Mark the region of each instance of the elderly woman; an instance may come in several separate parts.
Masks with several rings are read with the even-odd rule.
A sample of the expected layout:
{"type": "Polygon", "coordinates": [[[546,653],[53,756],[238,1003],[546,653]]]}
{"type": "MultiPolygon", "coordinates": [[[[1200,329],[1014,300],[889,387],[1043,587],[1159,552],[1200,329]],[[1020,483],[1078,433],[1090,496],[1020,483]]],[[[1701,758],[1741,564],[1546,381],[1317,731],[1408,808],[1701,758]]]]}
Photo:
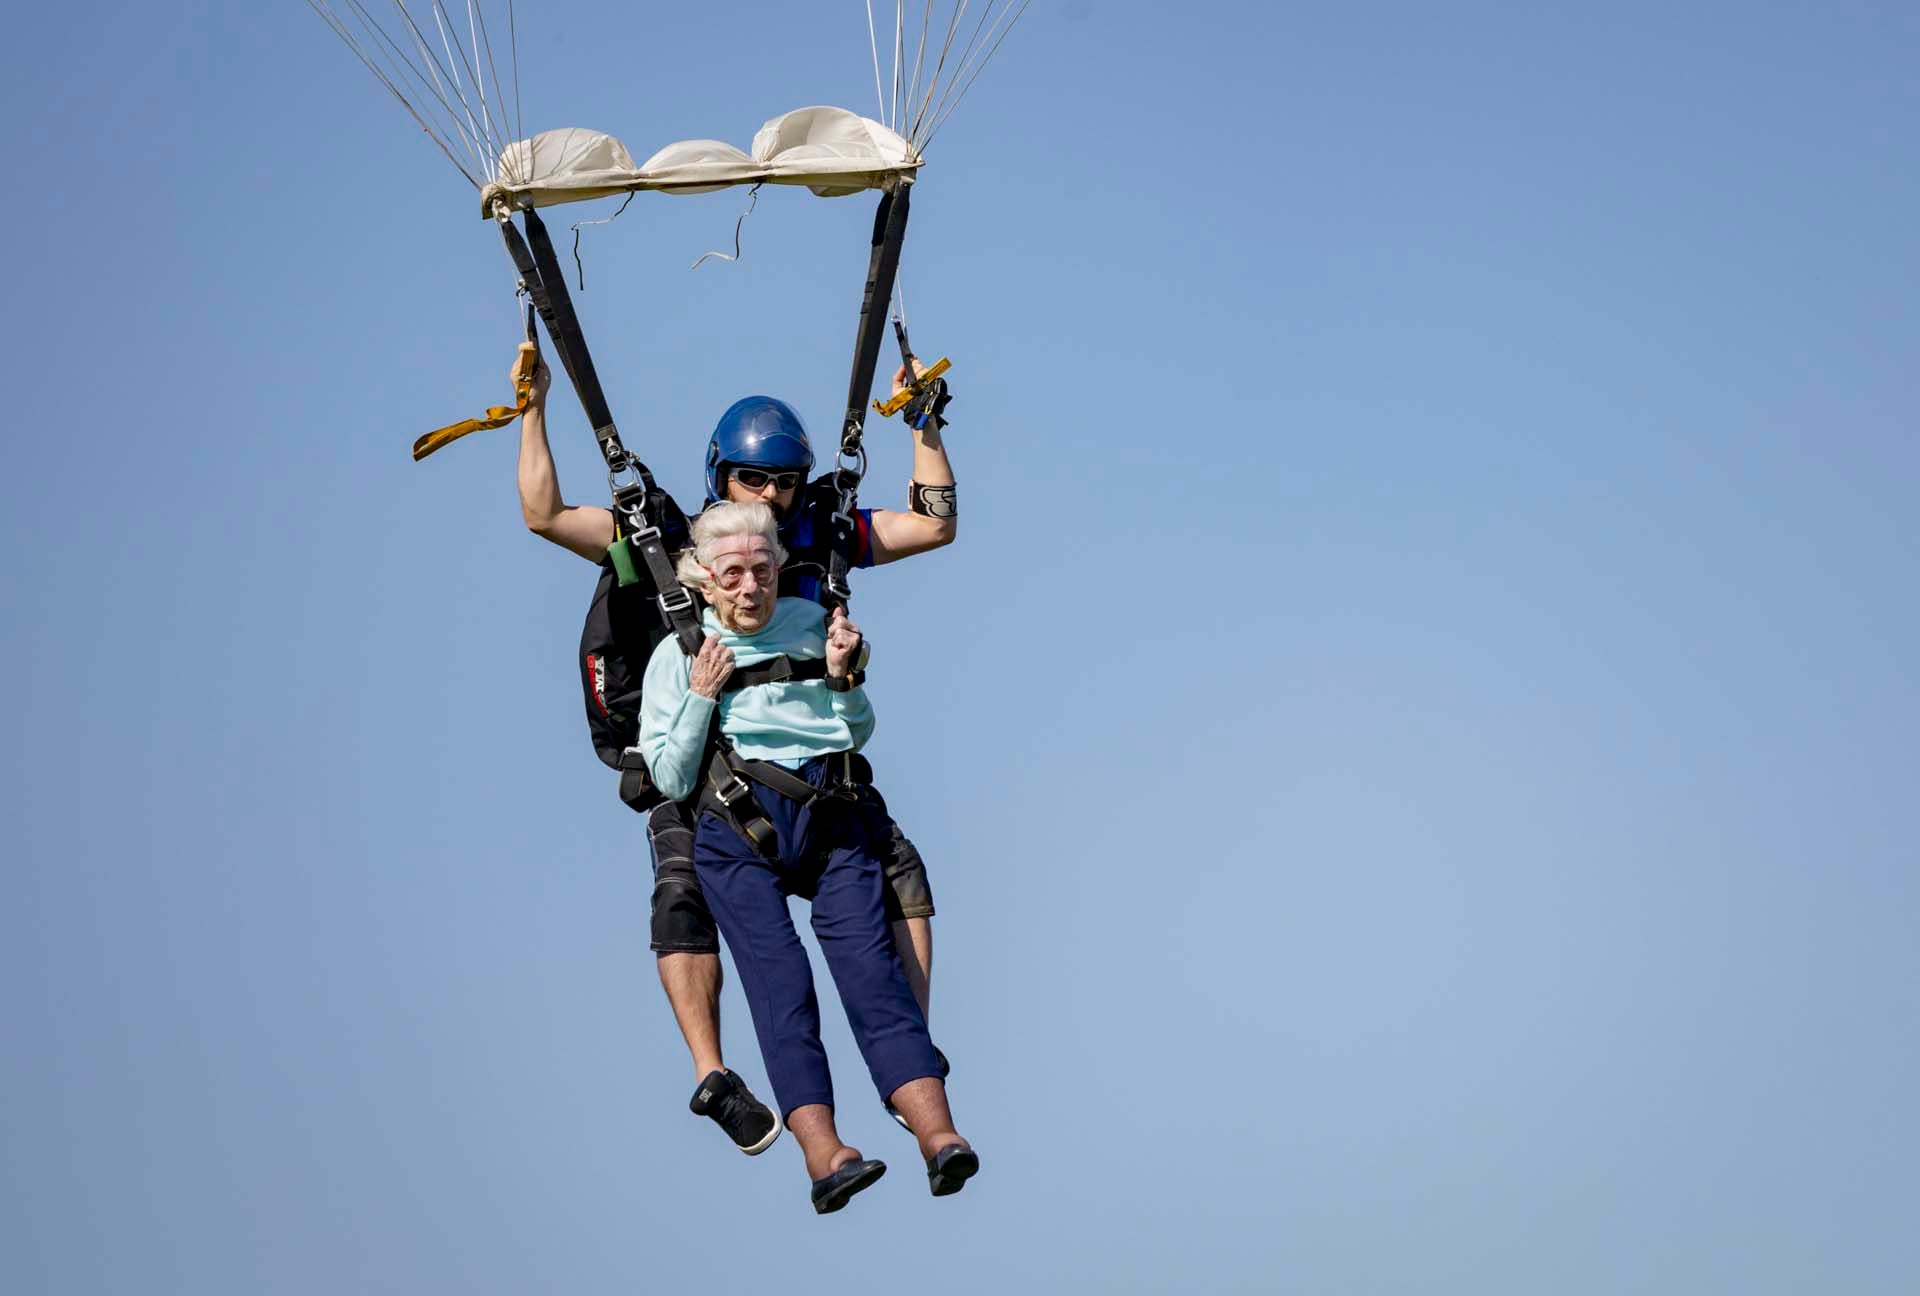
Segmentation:
{"type": "Polygon", "coordinates": [[[816,1211],[829,1214],[882,1175],[886,1167],[841,1142],[834,1123],[832,1088],[808,959],[789,916],[786,898],[796,894],[811,901],[813,928],[875,1086],[917,1135],[934,1196],[957,1192],[978,1168],[978,1158],[953,1128],[939,1062],[895,947],[883,902],[883,867],[890,848],[886,819],[844,783],[850,754],[869,738],[875,721],[855,667],[861,634],[840,608],[831,617],[813,600],[776,597],[783,552],[772,511],[762,503],[722,503],[710,508],[692,524],[693,548],[680,558],[679,578],[707,599],[704,646],[690,659],[671,636],[656,649],[645,673],[639,743],[655,782],[669,799],[700,792],[694,854],[695,870],[741,979],[780,1112],[803,1148],[816,1211]],[[715,728],[730,760],[709,746],[715,728]]]}

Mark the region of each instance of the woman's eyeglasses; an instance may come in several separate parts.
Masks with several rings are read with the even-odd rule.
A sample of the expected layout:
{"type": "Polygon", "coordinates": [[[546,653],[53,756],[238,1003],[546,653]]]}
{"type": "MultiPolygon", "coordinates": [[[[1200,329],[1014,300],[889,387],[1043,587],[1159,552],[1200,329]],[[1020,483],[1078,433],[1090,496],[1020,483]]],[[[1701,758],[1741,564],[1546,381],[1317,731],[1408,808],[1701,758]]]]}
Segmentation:
{"type": "Polygon", "coordinates": [[[715,583],[719,588],[731,591],[740,587],[750,572],[758,588],[768,588],[773,584],[777,570],[773,564],[764,561],[751,564],[732,563],[708,569],[715,583]]]}
{"type": "Polygon", "coordinates": [[[746,467],[735,467],[730,470],[731,478],[749,490],[761,490],[771,481],[778,492],[796,488],[803,479],[803,473],[798,471],[771,473],[761,469],[746,467]]]}

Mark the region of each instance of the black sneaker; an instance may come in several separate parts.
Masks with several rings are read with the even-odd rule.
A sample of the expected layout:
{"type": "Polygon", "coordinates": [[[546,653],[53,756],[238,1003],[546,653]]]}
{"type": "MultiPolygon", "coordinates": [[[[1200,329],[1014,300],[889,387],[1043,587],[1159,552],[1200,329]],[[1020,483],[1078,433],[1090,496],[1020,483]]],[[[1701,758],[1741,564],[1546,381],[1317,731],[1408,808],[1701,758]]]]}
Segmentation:
{"type": "Polygon", "coordinates": [[[777,1140],[783,1127],[777,1115],[757,1099],[737,1076],[727,1071],[717,1070],[708,1074],[700,1083],[688,1106],[694,1114],[711,1118],[744,1154],[751,1156],[760,1154],[777,1140]]]}
{"type": "MultiPolygon", "coordinates": [[[[883,1100],[883,1106],[890,1117],[906,1132],[913,1133],[911,1127],[901,1113],[896,1110],[889,1100],[883,1100]]],[[[939,1070],[939,1076],[944,1081],[950,1073],[950,1065],[944,1053],[936,1046],[934,1050],[939,1070]]]]}

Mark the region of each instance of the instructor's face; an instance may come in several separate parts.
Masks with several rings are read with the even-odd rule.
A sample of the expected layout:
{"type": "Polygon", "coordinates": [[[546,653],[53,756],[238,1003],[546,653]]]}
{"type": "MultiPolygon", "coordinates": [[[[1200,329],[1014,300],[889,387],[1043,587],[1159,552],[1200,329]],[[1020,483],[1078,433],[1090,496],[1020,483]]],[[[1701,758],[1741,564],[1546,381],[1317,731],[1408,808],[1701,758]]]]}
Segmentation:
{"type": "Polygon", "coordinates": [[[707,569],[710,579],[705,593],[722,625],[738,633],[753,633],[765,627],[772,616],[777,595],[779,568],[774,560],[772,547],[763,535],[729,537],[717,542],[707,569]]]}

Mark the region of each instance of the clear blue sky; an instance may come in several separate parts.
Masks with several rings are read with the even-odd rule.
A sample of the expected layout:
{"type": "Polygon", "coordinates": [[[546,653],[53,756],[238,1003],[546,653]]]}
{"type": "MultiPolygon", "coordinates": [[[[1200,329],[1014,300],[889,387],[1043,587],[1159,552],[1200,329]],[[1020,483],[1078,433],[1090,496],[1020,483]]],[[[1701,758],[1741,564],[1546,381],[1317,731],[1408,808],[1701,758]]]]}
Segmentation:
{"type": "MultiPolygon", "coordinates": [[[[876,643],[877,763],[898,816],[928,855],[941,908],[933,1024],[986,1172],[962,1197],[934,1203],[829,1010],[846,1133],[895,1172],[841,1216],[815,1219],[791,1145],[749,1162],[683,1110],[693,1077],[653,977],[644,839],[586,742],[571,658],[593,571],[520,528],[507,430],[410,463],[414,436],[502,398],[515,338],[510,269],[469,190],[302,4],[34,6],[10,17],[0,102],[13,129],[4,592],[6,893],[0,923],[0,1289],[23,1293],[917,1292],[1894,1293],[1920,1290],[1917,778],[1920,12],[1905,4],[1203,6],[1039,1],[931,150],[905,265],[916,342],[953,356],[961,542],[861,581],[856,607],[876,643]]],[[[638,200],[617,224],[589,229],[582,310],[627,437],[689,499],[713,417],[739,394],[773,391],[830,429],[843,392],[871,202],[765,193],[737,265],[686,266],[729,240],[740,196],[638,200]]],[[[528,123],[609,129],[640,154],[689,135],[746,141],[764,118],[814,101],[873,107],[860,5],[528,3],[519,14],[528,123]]],[[[602,498],[590,437],[562,389],[553,431],[569,497],[602,498]]],[[[870,498],[898,505],[909,459],[896,425],[877,430],[870,498]]],[[[743,1003],[728,992],[730,1058],[761,1080],[743,1003]]]]}

